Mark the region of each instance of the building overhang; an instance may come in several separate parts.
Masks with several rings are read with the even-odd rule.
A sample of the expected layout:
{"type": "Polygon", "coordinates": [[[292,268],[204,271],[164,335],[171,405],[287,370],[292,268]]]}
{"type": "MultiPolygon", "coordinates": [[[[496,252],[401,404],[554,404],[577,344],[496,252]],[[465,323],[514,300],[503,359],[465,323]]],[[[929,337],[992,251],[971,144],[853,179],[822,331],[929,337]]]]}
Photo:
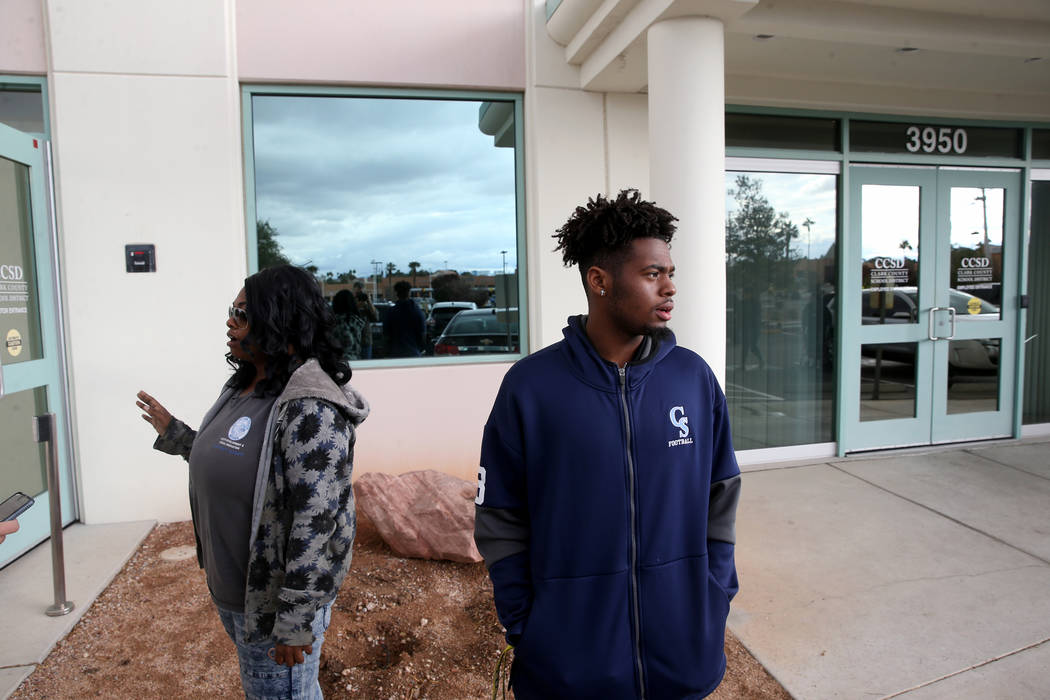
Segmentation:
{"type": "Polygon", "coordinates": [[[931,113],[939,103],[950,113],[953,102],[975,116],[1050,119],[1050,3],[1045,0],[1002,0],[993,5],[982,0],[565,0],[548,4],[547,32],[562,48],[566,63],[578,68],[579,88],[595,92],[644,92],[648,83],[646,31],[655,22],[685,16],[715,17],[724,23],[727,101],[762,104],[762,94],[770,94],[767,104],[869,108],[882,103],[893,109],[892,94],[900,94],[900,104],[915,103],[915,97],[927,92],[931,113]],[[871,105],[855,98],[866,89],[874,96],[871,105]]]}

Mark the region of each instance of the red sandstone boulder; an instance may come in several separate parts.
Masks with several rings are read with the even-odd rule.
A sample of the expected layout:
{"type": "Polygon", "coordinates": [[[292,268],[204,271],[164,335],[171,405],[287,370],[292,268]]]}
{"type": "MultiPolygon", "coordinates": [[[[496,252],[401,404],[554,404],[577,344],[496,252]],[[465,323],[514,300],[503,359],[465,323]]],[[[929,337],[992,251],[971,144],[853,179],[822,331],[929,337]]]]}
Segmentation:
{"type": "Polygon", "coordinates": [[[473,563],[482,561],[473,539],[475,485],[452,476],[432,470],[408,472],[399,476],[379,473],[367,473],[360,476],[354,484],[357,511],[372,521],[383,540],[400,556],[473,563]]]}

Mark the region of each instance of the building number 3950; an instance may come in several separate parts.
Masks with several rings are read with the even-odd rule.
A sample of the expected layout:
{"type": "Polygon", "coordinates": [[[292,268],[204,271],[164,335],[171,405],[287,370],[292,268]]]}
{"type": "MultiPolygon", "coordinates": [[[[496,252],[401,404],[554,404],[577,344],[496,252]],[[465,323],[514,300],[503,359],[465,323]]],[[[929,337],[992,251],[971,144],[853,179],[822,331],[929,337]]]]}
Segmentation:
{"type": "Polygon", "coordinates": [[[919,152],[930,153],[937,151],[943,154],[951,153],[962,154],[966,152],[968,142],[967,131],[961,128],[943,127],[937,128],[929,126],[922,128],[913,125],[908,127],[906,131],[907,138],[906,147],[909,152],[915,153],[919,152]]]}

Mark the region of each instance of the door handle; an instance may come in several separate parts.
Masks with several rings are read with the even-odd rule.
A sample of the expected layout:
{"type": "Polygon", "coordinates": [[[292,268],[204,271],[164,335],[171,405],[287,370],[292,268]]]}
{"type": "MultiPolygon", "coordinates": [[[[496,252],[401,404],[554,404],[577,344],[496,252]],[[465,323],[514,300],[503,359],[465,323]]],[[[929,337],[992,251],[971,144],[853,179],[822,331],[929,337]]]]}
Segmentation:
{"type": "Polygon", "coordinates": [[[938,307],[934,306],[929,310],[928,323],[928,336],[929,340],[934,341],[939,340],[938,336],[934,335],[934,321],[935,315],[938,311],[945,310],[946,307],[938,307]]]}
{"type": "Polygon", "coordinates": [[[950,340],[954,338],[956,329],[956,310],[952,307],[940,307],[936,306],[929,309],[928,326],[928,334],[929,340],[934,341],[942,339],[946,339],[950,340]],[[934,335],[934,322],[935,314],[940,311],[947,311],[949,314],[949,319],[951,326],[951,332],[949,336],[938,336],[934,335]]]}

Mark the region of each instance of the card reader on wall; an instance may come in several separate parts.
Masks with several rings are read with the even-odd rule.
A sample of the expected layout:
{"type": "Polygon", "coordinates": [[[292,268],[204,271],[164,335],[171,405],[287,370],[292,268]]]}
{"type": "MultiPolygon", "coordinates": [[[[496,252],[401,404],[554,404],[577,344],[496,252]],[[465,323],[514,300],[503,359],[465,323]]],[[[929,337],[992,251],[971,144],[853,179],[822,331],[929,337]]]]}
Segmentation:
{"type": "Polygon", "coordinates": [[[148,272],[156,272],[155,249],[155,244],[129,244],[125,246],[126,256],[126,270],[129,273],[148,272]]]}

